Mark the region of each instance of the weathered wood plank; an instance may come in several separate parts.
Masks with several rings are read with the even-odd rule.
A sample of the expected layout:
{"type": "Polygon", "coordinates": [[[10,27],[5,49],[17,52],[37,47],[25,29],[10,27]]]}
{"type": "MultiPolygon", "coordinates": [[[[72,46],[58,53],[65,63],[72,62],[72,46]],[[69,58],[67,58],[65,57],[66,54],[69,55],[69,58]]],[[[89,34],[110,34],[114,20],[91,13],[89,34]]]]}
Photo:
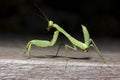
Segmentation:
{"type": "Polygon", "coordinates": [[[100,63],[94,63],[96,62],[90,63],[83,62],[69,61],[67,69],[65,69],[65,64],[67,64],[63,61],[57,61],[50,59],[32,60],[22,60],[4,59],[0,59],[0,79],[5,80],[120,80],[120,64],[109,64],[110,67],[109,68],[106,64],[100,63]]]}
{"type": "Polygon", "coordinates": [[[2,36],[0,40],[0,80],[120,80],[120,51],[119,47],[120,43],[120,40],[112,40],[114,39],[104,40],[102,39],[98,41],[99,47],[107,63],[109,64],[110,68],[107,65],[103,64],[101,60],[94,50],[90,49],[90,50],[88,53],[84,54],[81,50],[75,51],[69,50],[69,60],[67,69],[65,71],[65,63],[66,65],[65,56],[65,52],[64,47],[62,47],[57,58],[53,57],[55,55],[58,48],[59,43],[67,41],[63,39],[57,44],[54,46],[50,48],[44,48],[32,47],[31,53],[33,57],[27,60],[23,53],[24,53],[26,44],[30,39],[26,40],[26,37],[24,37],[24,38],[17,35],[18,36],[2,36]]]}

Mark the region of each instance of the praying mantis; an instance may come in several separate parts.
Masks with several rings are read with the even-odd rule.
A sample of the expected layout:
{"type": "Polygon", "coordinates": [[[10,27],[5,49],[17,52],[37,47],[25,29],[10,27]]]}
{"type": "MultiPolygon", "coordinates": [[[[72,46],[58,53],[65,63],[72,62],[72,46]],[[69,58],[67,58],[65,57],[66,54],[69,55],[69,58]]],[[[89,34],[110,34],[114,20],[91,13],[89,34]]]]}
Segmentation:
{"type": "MultiPolygon", "coordinates": [[[[48,26],[47,29],[50,30],[51,28],[55,28],[56,30],[53,35],[53,37],[51,41],[43,40],[32,40],[27,43],[26,48],[26,54],[28,58],[30,56],[30,52],[31,48],[33,45],[36,46],[40,47],[41,48],[50,47],[54,46],[56,42],[59,35],[59,33],[61,33],[71,42],[72,46],[70,46],[66,44],[65,45],[65,50],[66,52],[67,48],[74,49],[72,50],[77,50],[77,48],[80,48],[82,51],[87,52],[88,52],[89,48],[92,47],[93,47],[93,49],[97,52],[99,56],[103,61],[105,64],[106,62],[103,57],[101,52],[100,51],[97,47],[95,43],[92,38],[91,39],[89,33],[87,29],[84,25],[81,25],[82,27],[83,34],[84,38],[84,42],[82,42],[78,40],[73,37],[68,33],[61,27],[57,24],[52,21],[53,20],[48,20],[48,18],[44,14],[42,11],[43,16],[44,15],[48,22],[48,26]]],[[[68,53],[66,53],[66,60],[68,63],[68,53]]],[[[58,52],[56,55],[57,57],[58,52]]]]}

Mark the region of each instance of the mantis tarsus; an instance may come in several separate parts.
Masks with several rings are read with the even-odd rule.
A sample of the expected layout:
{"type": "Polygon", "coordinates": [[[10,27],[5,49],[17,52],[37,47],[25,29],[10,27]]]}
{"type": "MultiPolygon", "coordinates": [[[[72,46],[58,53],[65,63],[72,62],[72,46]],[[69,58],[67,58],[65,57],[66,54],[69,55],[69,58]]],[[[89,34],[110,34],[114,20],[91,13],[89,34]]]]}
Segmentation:
{"type": "MultiPolygon", "coordinates": [[[[72,45],[73,46],[70,46],[66,44],[65,45],[65,50],[67,50],[67,48],[70,48],[74,50],[77,50],[77,47],[84,51],[85,52],[87,52],[90,47],[93,47],[96,51],[100,57],[103,61],[105,63],[106,63],[103,57],[102,58],[102,53],[100,51],[97,47],[93,40],[91,39],[89,33],[87,29],[84,25],[81,25],[82,27],[83,34],[84,38],[84,42],[79,41],[66,32],[65,30],[58,25],[54,23],[52,23],[54,22],[50,20],[49,22],[48,18],[44,15],[44,13],[42,12],[45,17],[47,19],[48,23],[48,28],[46,29],[50,30],[51,28],[55,28],[56,30],[54,33],[53,37],[51,41],[41,40],[33,40],[29,41],[26,47],[27,51],[26,53],[28,57],[30,56],[30,52],[32,45],[33,45],[43,48],[53,46],[55,44],[59,34],[59,31],[61,33],[68,38],[72,45]]],[[[68,58],[68,53],[66,53],[66,59],[68,63],[68,59],[67,56],[68,58]]],[[[57,52],[56,56],[58,54],[57,52]]]]}

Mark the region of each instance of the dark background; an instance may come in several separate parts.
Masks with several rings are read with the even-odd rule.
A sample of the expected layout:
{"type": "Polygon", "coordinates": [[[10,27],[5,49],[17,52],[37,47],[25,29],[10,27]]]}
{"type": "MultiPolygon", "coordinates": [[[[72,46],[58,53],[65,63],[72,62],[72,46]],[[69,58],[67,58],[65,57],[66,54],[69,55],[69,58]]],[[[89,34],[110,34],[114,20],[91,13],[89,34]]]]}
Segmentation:
{"type": "Polygon", "coordinates": [[[45,14],[48,18],[58,24],[62,27],[69,33],[74,35],[79,35],[82,33],[80,25],[83,24],[87,27],[90,33],[93,37],[104,37],[119,38],[120,36],[120,31],[119,33],[120,27],[120,13],[119,4],[118,0],[67,0],[69,1],[63,0],[0,0],[0,34],[20,34],[24,35],[39,34],[50,34],[54,31],[49,32],[46,30],[47,26],[47,21],[43,20],[40,16],[44,17],[41,13],[41,11],[37,8],[39,7],[45,14]],[[35,7],[35,5],[38,5],[38,7],[35,7]]]}

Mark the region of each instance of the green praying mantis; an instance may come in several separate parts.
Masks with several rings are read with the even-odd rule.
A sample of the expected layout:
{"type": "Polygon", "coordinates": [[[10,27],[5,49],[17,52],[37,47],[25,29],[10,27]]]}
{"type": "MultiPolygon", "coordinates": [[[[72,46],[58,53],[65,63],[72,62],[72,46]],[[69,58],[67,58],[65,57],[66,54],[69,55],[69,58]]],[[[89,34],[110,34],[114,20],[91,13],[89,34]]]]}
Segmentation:
{"type": "MultiPolygon", "coordinates": [[[[81,25],[82,27],[83,34],[84,38],[84,42],[82,42],[78,40],[73,37],[68,33],[61,27],[57,24],[50,20],[49,21],[45,14],[42,12],[43,16],[44,15],[48,22],[48,26],[47,29],[50,30],[51,28],[55,28],[56,30],[54,33],[53,37],[51,41],[43,40],[32,40],[27,43],[26,48],[26,54],[28,58],[30,56],[30,52],[31,48],[33,45],[36,46],[40,47],[41,48],[50,47],[54,45],[55,45],[56,42],[59,35],[59,33],[61,33],[71,42],[72,46],[70,46],[66,44],[65,45],[65,50],[66,52],[67,48],[74,49],[72,50],[77,50],[77,48],[80,48],[82,51],[87,52],[88,51],[90,47],[94,47],[92,48],[97,52],[99,56],[103,61],[105,64],[106,62],[103,57],[101,52],[100,51],[97,47],[95,43],[92,39],[92,37],[91,39],[89,33],[87,29],[84,25],[81,25]]],[[[66,53],[66,60],[68,63],[68,53],[66,53]]],[[[57,57],[58,52],[56,55],[57,57]]]]}

